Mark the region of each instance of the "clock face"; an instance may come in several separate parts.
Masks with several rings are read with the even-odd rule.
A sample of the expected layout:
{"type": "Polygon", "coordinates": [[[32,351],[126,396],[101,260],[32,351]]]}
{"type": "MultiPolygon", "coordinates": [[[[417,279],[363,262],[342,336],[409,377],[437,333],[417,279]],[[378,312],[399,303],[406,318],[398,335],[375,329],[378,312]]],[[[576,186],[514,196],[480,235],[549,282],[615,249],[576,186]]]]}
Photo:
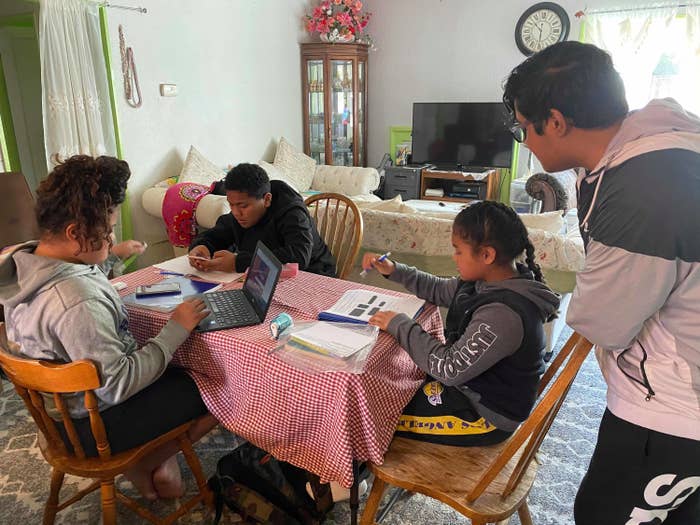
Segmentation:
{"type": "Polygon", "coordinates": [[[533,6],[522,15],[517,23],[515,36],[518,47],[525,55],[530,55],[539,51],[548,46],[566,39],[569,31],[569,20],[565,11],[556,4],[545,2],[533,6]]]}

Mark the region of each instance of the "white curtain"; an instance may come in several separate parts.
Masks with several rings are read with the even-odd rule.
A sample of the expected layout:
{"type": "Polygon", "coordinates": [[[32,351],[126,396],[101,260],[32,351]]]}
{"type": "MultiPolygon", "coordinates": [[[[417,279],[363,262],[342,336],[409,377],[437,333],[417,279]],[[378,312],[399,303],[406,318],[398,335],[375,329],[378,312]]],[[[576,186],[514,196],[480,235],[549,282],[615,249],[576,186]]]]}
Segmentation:
{"type": "Polygon", "coordinates": [[[657,8],[613,13],[592,13],[587,15],[584,40],[610,52],[616,67],[624,81],[628,100],[631,109],[642,107],[652,98],[671,96],[676,99],[687,109],[696,112],[700,111],[700,37],[699,17],[700,7],[664,7],[659,3],[657,8]]]}
{"type": "Polygon", "coordinates": [[[40,0],[40,48],[44,131],[47,159],[50,169],[55,165],[54,158],[65,158],[77,154],[96,155],[116,155],[115,139],[97,6],[84,0],[40,0]]]}

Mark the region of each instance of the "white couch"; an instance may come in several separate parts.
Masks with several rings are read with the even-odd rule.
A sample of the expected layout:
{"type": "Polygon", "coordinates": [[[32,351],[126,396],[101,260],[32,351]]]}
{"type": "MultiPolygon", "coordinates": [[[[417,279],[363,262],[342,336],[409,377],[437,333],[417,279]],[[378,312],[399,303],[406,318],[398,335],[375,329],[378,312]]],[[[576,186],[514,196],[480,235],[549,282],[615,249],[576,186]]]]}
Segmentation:
{"type": "MultiPolygon", "coordinates": [[[[341,193],[356,199],[366,201],[375,201],[381,200],[371,193],[379,187],[380,177],[375,168],[316,165],[312,176],[310,187],[299,187],[299,183],[293,184],[300,193],[319,192],[330,192],[341,193]]],[[[229,206],[225,196],[208,194],[199,201],[195,213],[195,218],[199,226],[205,228],[212,228],[219,216],[230,212],[229,206]]],[[[167,187],[156,186],[146,189],[142,195],[142,205],[146,212],[156,217],[162,218],[162,205],[164,197],[167,191],[167,187]]],[[[290,183],[289,179],[275,169],[273,164],[260,162],[272,180],[278,179],[290,183]]]]}

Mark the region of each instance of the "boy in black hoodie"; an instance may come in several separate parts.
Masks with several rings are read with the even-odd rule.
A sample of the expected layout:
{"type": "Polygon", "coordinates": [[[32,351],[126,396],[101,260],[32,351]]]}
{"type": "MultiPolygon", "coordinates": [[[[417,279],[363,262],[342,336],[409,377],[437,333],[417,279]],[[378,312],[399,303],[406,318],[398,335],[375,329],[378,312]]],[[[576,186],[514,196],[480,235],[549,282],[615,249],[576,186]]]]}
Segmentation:
{"type": "Polygon", "coordinates": [[[200,234],[191,244],[189,255],[203,258],[190,258],[190,264],[202,271],[214,270],[230,272],[244,272],[249,266],[258,241],[262,241],[282,263],[298,263],[300,270],[330,276],[336,276],[336,267],[334,259],[325,243],[320,237],[301,196],[283,181],[270,181],[264,169],[255,164],[241,163],[229,171],[225,179],[226,196],[231,208],[231,213],[220,216],[213,228],[200,234]]]}

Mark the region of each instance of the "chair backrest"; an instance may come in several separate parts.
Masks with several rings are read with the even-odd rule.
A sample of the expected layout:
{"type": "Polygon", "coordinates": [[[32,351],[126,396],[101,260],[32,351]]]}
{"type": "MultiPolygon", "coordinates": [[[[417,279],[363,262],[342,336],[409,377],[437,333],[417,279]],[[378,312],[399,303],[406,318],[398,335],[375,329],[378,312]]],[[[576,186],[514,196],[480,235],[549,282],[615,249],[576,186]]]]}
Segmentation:
{"type": "Polygon", "coordinates": [[[305,202],[315,222],[320,235],[336,260],[337,272],[337,277],[343,279],[351,272],[361,244],[363,235],[363,222],[361,213],[355,203],[346,196],[336,193],[322,193],[307,198],[305,202]]]}
{"type": "Polygon", "coordinates": [[[109,458],[111,453],[103,422],[98,410],[97,399],[93,391],[101,385],[96,365],[90,361],[84,360],[61,364],[19,357],[19,344],[8,340],[4,323],[0,323],[0,366],[13,384],[46,440],[48,448],[58,455],[74,455],[82,460],[86,457],[74,425],[62,398],[64,393],[84,392],[92,432],[96,442],[99,456],[103,459],[109,458]],[[58,411],[73,449],[72,454],[68,450],[59,432],[55,422],[48,413],[45,404],[44,395],[51,395],[58,411]]]}
{"type": "Polygon", "coordinates": [[[0,172],[0,193],[3,197],[3,204],[0,208],[0,249],[7,246],[38,238],[39,230],[36,220],[34,208],[34,198],[25,178],[20,172],[0,172]]]}
{"type": "Polygon", "coordinates": [[[538,390],[539,401],[530,415],[509,439],[499,454],[485,470],[466,498],[469,502],[476,500],[504,468],[513,468],[501,495],[506,498],[516,488],[534,457],[557,414],[580,368],[591,349],[592,344],[575,331],[543,374],[538,390]],[[561,371],[548,390],[547,387],[561,367],[561,371]],[[518,450],[522,452],[516,462],[514,457],[518,450]]]}

